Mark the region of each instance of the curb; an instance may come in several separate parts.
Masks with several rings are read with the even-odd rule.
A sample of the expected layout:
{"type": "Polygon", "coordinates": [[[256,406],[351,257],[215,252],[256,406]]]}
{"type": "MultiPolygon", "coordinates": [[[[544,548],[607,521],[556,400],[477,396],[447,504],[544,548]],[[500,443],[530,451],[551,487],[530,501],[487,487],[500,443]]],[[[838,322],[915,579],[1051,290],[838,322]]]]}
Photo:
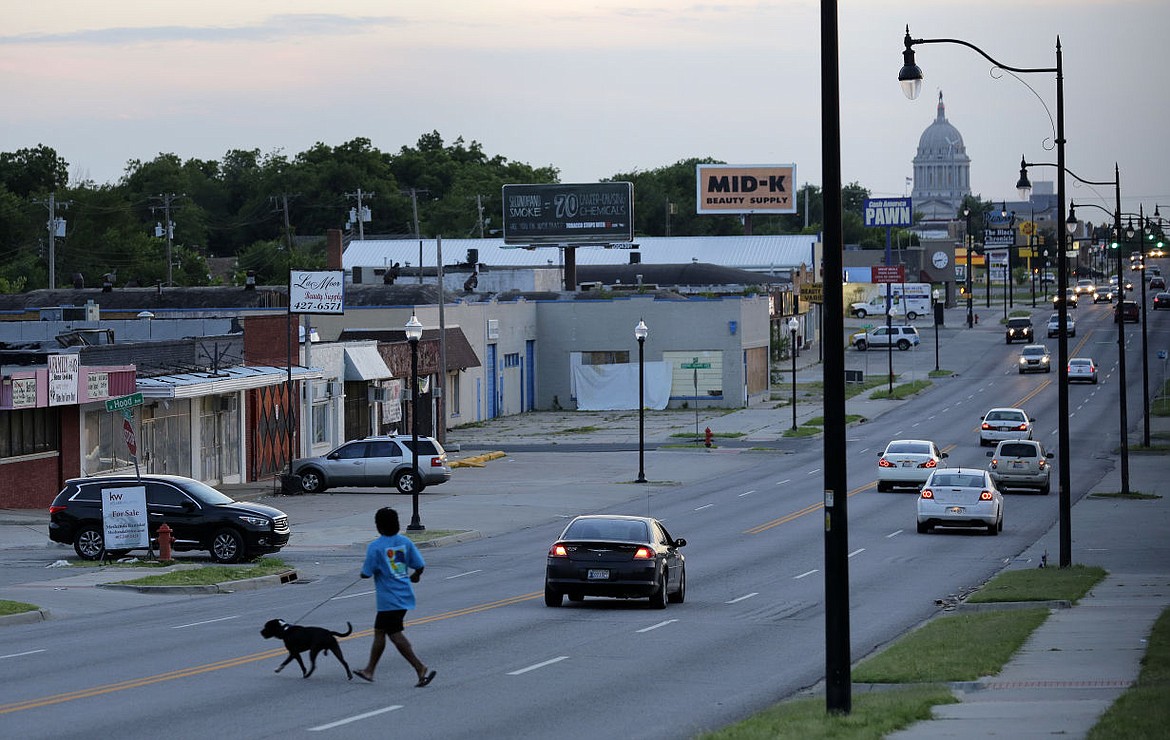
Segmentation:
{"type": "Polygon", "coordinates": [[[973,603],[962,602],[956,605],[952,613],[971,613],[1018,610],[1041,608],[1051,609],[1069,609],[1074,605],[1068,600],[1048,600],[1042,601],[989,602],[973,603]]]}
{"type": "Polygon", "coordinates": [[[178,586],[160,586],[123,583],[111,583],[97,584],[97,588],[169,595],[231,593],[262,588],[290,583],[298,580],[298,573],[294,570],[282,573],[235,581],[230,581],[217,584],[178,586]]]}
{"type": "Polygon", "coordinates": [[[484,463],[493,460],[505,457],[506,453],[502,451],[492,451],[463,459],[452,461],[448,464],[452,468],[475,467],[484,467],[484,463]]]}
{"type": "Polygon", "coordinates": [[[50,614],[47,610],[41,609],[36,609],[14,614],[0,616],[0,627],[12,625],[35,623],[35,622],[46,621],[50,618],[50,614]]]}
{"type": "Polygon", "coordinates": [[[478,539],[481,539],[483,535],[477,530],[469,530],[462,532],[416,543],[416,547],[420,549],[427,549],[440,547],[478,539]]]}

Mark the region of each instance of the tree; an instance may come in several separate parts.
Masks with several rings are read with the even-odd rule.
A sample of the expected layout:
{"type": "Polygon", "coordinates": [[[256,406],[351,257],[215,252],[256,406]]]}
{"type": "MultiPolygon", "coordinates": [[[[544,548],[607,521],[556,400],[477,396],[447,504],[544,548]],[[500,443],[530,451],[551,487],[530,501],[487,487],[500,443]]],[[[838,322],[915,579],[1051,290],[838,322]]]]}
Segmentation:
{"type": "Polygon", "coordinates": [[[51,148],[39,144],[37,147],[20,149],[12,153],[0,152],[0,182],[7,190],[21,198],[28,198],[34,195],[45,194],[65,187],[68,183],[68,163],[51,148]]]}

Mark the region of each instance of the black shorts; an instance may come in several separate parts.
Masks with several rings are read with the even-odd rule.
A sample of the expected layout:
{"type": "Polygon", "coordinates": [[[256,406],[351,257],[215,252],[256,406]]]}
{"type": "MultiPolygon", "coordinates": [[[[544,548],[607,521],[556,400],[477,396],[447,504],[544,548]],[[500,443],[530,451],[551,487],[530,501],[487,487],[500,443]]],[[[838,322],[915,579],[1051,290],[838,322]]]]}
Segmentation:
{"type": "Polygon", "coordinates": [[[390,610],[388,611],[378,611],[376,617],[374,625],[375,629],[380,630],[389,635],[399,633],[404,631],[404,617],[407,610],[390,610]]]}

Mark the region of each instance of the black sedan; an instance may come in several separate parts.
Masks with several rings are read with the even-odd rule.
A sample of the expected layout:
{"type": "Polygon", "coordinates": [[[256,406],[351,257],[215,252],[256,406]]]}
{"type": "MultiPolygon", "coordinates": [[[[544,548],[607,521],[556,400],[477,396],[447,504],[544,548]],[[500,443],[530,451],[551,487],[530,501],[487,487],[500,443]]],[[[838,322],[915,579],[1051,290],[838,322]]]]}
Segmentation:
{"type": "Polygon", "coordinates": [[[582,601],[585,597],[648,598],[652,607],[662,609],[669,603],[683,603],[686,590],[685,558],[679,549],[686,545],[685,539],[674,539],[658,519],[615,515],[585,515],[573,519],[548,551],[545,582],[545,605],[559,608],[565,595],[572,601],[582,601]]]}
{"type": "Polygon", "coordinates": [[[1152,306],[1153,310],[1170,309],[1170,292],[1158,292],[1153,298],[1153,302],[1152,306]]]}

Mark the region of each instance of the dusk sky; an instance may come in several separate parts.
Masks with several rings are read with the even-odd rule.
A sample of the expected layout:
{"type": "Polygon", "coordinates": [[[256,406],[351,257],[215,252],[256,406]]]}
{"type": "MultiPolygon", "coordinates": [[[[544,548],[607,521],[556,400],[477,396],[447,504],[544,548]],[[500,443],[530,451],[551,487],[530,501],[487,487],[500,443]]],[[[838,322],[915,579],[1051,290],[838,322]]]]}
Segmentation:
{"type": "MultiPolygon", "coordinates": [[[[590,182],[622,172],[659,168],[690,157],[712,157],[734,164],[795,164],[797,181],[821,184],[819,3],[812,0],[279,0],[160,0],[156,2],[48,0],[33,3],[3,0],[0,9],[0,152],[46,144],[68,160],[72,178],[116,183],[129,159],[150,160],[163,151],[187,158],[220,159],[231,148],[295,154],[320,141],[333,147],[360,136],[391,153],[435,129],[447,140],[478,140],[487,154],[560,170],[563,182],[590,182]]],[[[919,46],[916,58],[926,77],[920,99],[908,102],[897,83],[905,25],[916,38],[960,38],[1012,67],[1053,67],[1058,34],[1064,53],[1068,168],[1086,179],[1112,179],[1114,161],[1120,165],[1124,208],[1170,211],[1170,148],[1165,140],[1170,115],[1170,4],[1164,0],[989,0],[976,1],[843,0],[839,3],[843,181],[857,181],[877,195],[903,195],[919,137],[935,116],[938,92],[943,91],[948,119],[964,136],[974,192],[989,200],[1014,199],[1019,159],[1054,162],[1055,74],[1005,75],[968,48],[952,44],[919,46]]],[[[1072,186],[1071,199],[1112,206],[1112,187],[1072,186]]],[[[1040,168],[1032,180],[1055,180],[1055,170],[1040,168]]]]}

